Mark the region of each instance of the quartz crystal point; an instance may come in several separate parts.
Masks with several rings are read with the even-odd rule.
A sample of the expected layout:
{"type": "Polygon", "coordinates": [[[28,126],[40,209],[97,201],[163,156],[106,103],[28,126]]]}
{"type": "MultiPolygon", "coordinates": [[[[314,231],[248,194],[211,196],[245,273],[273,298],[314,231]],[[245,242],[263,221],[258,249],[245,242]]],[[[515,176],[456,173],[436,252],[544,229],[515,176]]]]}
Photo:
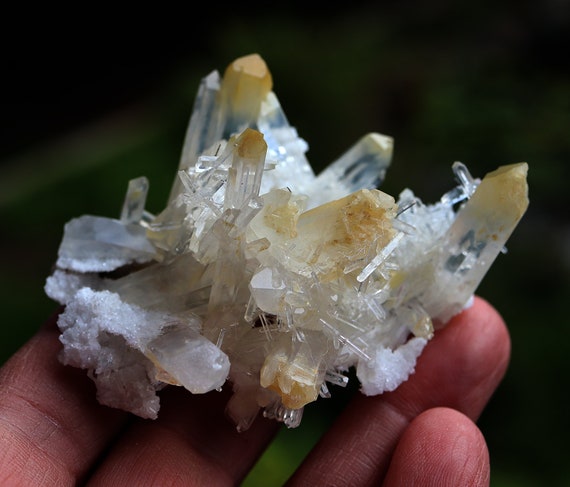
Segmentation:
{"type": "Polygon", "coordinates": [[[216,70],[205,77],[199,87],[175,178],[165,208],[156,216],[144,210],[149,183],[143,175],[130,181],[120,219],[85,215],[66,223],[55,269],[45,283],[46,294],[66,307],[58,320],[63,348],[59,359],[65,364],[86,369],[97,387],[97,398],[102,404],[126,410],[145,418],[156,418],[160,409],[159,391],[166,386],[180,386],[197,395],[231,386],[233,393],[225,410],[240,432],[247,429],[262,410],[263,415],[293,427],[300,425],[304,405],[332,395],[329,386],[346,386],[350,369],[354,369],[363,394],[372,395],[395,389],[414,372],[416,360],[439,327],[465,307],[527,208],[527,163],[502,166],[481,179],[472,177],[464,164],[456,162],[452,167],[457,183],[435,204],[425,204],[407,188],[396,199],[378,189],[391,162],[393,138],[375,133],[368,133],[317,176],[305,156],[308,146],[289,123],[273,90],[271,74],[262,58],[255,54],[234,60],[221,77],[216,70]]]}

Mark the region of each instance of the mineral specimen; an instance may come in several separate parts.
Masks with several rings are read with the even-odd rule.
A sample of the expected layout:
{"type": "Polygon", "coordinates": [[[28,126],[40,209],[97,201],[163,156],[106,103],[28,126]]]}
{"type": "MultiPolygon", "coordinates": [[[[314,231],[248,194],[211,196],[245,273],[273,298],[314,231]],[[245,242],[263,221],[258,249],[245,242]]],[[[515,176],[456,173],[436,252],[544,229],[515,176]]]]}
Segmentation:
{"type": "Polygon", "coordinates": [[[272,88],[272,78],[262,58],[255,54],[234,60],[221,77],[216,70],[205,77],[199,87],[182,152],[180,165],[165,209],[155,216],[144,210],[149,183],[144,176],[130,181],[120,219],[86,215],[70,221],[65,227],[55,269],[46,282],[46,294],[65,306],[58,323],[62,345],[61,362],[88,370],[101,403],[147,418],[156,418],[159,410],[159,390],[168,385],[182,386],[195,395],[232,386],[227,412],[239,431],[247,430],[260,411],[292,428],[299,425],[305,405],[330,394],[327,384],[346,386],[350,369],[355,370],[363,394],[374,395],[395,389],[414,372],[416,360],[436,330],[464,308],[528,206],[525,162],[501,167],[480,180],[472,178],[462,162],[452,165],[458,184],[434,204],[426,205],[407,188],[396,199],[378,190],[391,160],[393,139],[374,133],[365,136],[317,176],[305,157],[308,146],[289,123],[272,88]]]}

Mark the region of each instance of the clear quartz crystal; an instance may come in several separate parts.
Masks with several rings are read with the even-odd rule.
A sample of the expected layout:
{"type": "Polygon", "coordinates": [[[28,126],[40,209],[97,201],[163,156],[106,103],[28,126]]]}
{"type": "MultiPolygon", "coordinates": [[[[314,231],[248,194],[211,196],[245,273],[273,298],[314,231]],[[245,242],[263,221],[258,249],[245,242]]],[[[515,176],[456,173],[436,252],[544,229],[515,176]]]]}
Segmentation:
{"type": "Polygon", "coordinates": [[[149,187],[149,183],[147,178],[143,176],[129,181],[127,192],[121,213],[121,222],[129,224],[130,223],[139,223],[145,215],[145,207],[146,199],[149,187]]]}
{"type": "Polygon", "coordinates": [[[120,219],[85,215],[67,222],[54,270],[45,283],[46,294],[66,307],[58,320],[63,348],[60,358],[65,364],[86,369],[97,388],[98,401],[146,418],[156,418],[160,408],[159,391],[164,387],[183,387],[196,395],[232,387],[226,412],[238,431],[246,431],[261,413],[292,428],[299,426],[305,405],[334,395],[334,388],[347,386],[349,369],[354,368],[363,394],[374,395],[395,389],[415,371],[416,361],[438,329],[467,306],[482,279],[527,209],[526,163],[503,166],[481,179],[472,177],[464,163],[456,162],[451,166],[457,183],[434,204],[425,204],[408,188],[395,198],[377,189],[384,179],[392,157],[393,138],[375,133],[367,134],[316,176],[306,156],[308,146],[288,120],[273,89],[271,74],[260,55],[254,54],[234,60],[222,75],[212,70],[199,87],[170,194],[164,209],[155,216],[144,210],[149,183],[144,176],[130,180],[120,219]]]}
{"type": "Polygon", "coordinates": [[[230,365],[228,357],[214,344],[191,327],[182,325],[163,329],[160,336],[148,343],[145,353],[155,365],[157,370],[157,378],[174,385],[181,385],[193,393],[201,393],[220,388],[227,379],[230,365]]]}
{"type": "Polygon", "coordinates": [[[370,133],[363,137],[344,154],[319,174],[313,187],[317,190],[311,196],[312,207],[331,200],[343,197],[361,189],[374,189],[380,186],[383,181],[391,160],[393,148],[393,141],[391,137],[375,133],[370,133]]]}
{"type": "Polygon", "coordinates": [[[80,272],[109,272],[128,264],[149,262],[154,258],[155,250],[147,238],[143,227],[129,222],[102,217],[85,215],[71,220],[65,225],[63,238],[58,253],[57,268],[80,272]]]}
{"type": "Polygon", "coordinates": [[[526,179],[528,167],[525,163],[504,166],[486,175],[468,200],[458,212],[455,220],[446,234],[439,256],[436,269],[437,280],[425,298],[426,308],[430,315],[444,323],[461,310],[475,290],[500,252],[527,208],[527,186],[526,179]],[[454,289],[454,293],[448,293],[450,288],[454,289]]]}

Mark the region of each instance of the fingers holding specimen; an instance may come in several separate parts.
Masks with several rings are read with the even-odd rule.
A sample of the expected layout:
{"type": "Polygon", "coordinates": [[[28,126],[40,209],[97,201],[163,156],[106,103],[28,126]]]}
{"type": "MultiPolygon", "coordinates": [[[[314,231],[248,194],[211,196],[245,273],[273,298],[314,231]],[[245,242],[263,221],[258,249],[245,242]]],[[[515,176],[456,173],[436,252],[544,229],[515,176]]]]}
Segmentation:
{"type": "Polygon", "coordinates": [[[229,418],[224,417],[224,409],[228,399],[227,391],[218,392],[214,391],[202,395],[189,393],[181,388],[168,388],[162,396],[161,415],[155,420],[137,420],[111,451],[91,480],[89,486],[129,485],[146,486],[162,485],[181,486],[195,485],[222,486],[238,485],[247,474],[280,427],[277,422],[258,417],[248,430],[240,433],[229,418]]]}
{"type": "Polygon", "coordinates": [[[0,485],[73,485],[86,474],[92,464],[122,427],[127,417],[125,413],[100,406],[95,399],[94,391],[89,379],[81,371],[63,366],[56,360],[60,346],[58,341],[54,315],[46,325],[19,350],[0,370],[0,485]]]}
{"type": "Polygon", "coordinates": [[[490,481],[489,452],[484,438],[477,426],[469,418],[455,410],[447,408],[434,408],[426,411],[415,418],[406,429],[395,450],[383,485],[386,487],[408,485],[415,485],[445,487],[466,486],[479,487],[488,486],[490,481]]]}
{"type": "Polygon", "coordinates": [[[446,407],[458,410],[473,420],[477,418],[500,382],[506,370],[510,352],[510,341],[504,322],[498,313],[484,300],[476,298],[472,306],[451,320],[445,328],[439,330],[418,359],[415,373],[395,390],[378,396],[367,397],[357,394],[320,441],[290,480],[289,485],[298,485],[337,482],[347,485],[376,485],[386,474],[391,457],[402,435],[411,421],[425,410],[438,407],[446,407]]]}

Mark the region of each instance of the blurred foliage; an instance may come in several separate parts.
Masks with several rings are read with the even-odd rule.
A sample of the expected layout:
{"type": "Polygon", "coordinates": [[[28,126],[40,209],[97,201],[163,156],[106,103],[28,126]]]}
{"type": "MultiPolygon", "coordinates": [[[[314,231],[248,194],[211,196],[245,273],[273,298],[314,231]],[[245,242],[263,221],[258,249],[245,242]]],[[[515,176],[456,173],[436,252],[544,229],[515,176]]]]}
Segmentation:
{"type": "MultiPolygon", "coordinates": [[[[0,174],[1,262],[0,284],[3,324],[0,330],[0,364],[30,337],[56,306],[43,294],[43,284],[53,265],[65,221],[86,213],[113,217],[119,214],[128,180],[145,174],[151,181],[148,210],[156,213],[164,205],[175,171],[188,119],[199,80],[213,69],[223,70],[235,58],[255,51],[263,55],[272,73],[275,91],[291,123],[309,144],[308,158],[317,170],[327,165],[366,132],[378,131],[395,137],[395,155],[382,190],[395,195],[408,186],[427,203],[433,201],[454,184],[450,166],[455,159],[466,163],[476,177],[500,165],[526,160],[529,164],[530,208],[508,243],[508,253],[499,257],[478,290],[502,312],[512,335],[512,357],[507,376],[478,423],[490,444],[493,486],[570,485],[566,434],[570,428],[564,396],[570,385],[567,373],[570,251],[569,191],[570,137],[570,82],[568,61],[557,48],[568,43],[569,9],[565,2],[467,3],[460,7],[437,0],[356,4],[349,9],[299,16],[269,9],[214,16],[215,23],[172,27],[160,39],[148,25],[134,26],[132,35],[122,38],[123,26],[104,30],[108,43],[94,42],[81,23],[60,40],[47,36],[34,49],[11,52],[14,65],[2,105],[7,123],[2,139],[0,174]],[[30,55],[36,70],[46,73],[40,82],[28,80],[30,55]],[[72,42],[84,55],[75,58],[67,46],[72,42]]],[[[333,394],[333,398],[308,409],[300,429],[282,431],[244,485],[281,485],[349,398],[348,393],[333,394]]]]}

